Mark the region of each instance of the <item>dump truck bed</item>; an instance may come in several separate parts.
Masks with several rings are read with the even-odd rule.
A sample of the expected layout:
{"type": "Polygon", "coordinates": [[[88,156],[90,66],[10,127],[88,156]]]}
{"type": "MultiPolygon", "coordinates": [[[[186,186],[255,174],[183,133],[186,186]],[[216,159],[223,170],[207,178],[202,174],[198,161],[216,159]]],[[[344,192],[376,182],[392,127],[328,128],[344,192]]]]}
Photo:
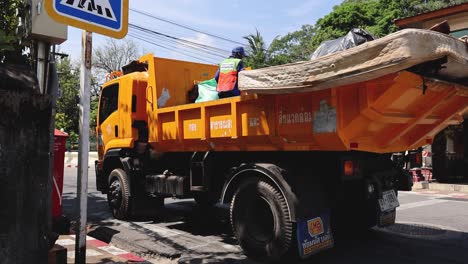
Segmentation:
{"type": "Polygon", "coordinates": [[[338,151],[357,150],[381,153],[402,151],[428,144],[438,132],[450,124],[462,122],[461,114],[468,109],[468,93],[466,87],[432,79],[424,79],[413,73],[404,71],[388,75],[369,81],[313,92],[276,95],[247,95],[208,102],[182,105],[155,110],[154,120],[149,120],[150,142],[156,150],[164,152],[171,151],[206,151],[210,150],[223,151],[304,150],[338,151]]]}
{"type": "MultiPolygon", "coordinates": [[[[403,151],[431,143],[434,136],[450,124],[458,124],[463,120],[461,115],[468,110],[468,90],[466,86],[468,73],[468,54],[465,43],[446,35],[424,30],[408,30],[393,35],[379,44],[378,40],[366,44],[355,48],[320,58],[312,61],[243,72],[238,84],[243,91],[241,96],[200,103],[182,104],[159,108],[147,103],[149,142],[158,151],[164,152],[179,151],[310,151],[343,151],[356,150],[383,153],[403,151]],[[254,82],[246,81],[246,76],[253,76],[258,86],[248,86],[254,82]],[[335,65],[336,73],[323,66],[328,62],[335,65]],[[362,65],[357,57],[364,57],[368,64],[362,65]],[[266,78],[274,75],[276,81],[266,78]],[[411,36],[417,36],[411,44],[411,36]],[[418,48],[414,43],[424,44],[418,48]],[[396,54],[391,48],[400,50],[396,54]],[[383,54],[393,54],[387,58],[383,54]],[[292,76],[304,76],[297,79],[292,76]]],[[[161,94],[161,87],[156,86],[157,64],[149,65],[148,85],[156,88],[156,96],[151,101],[157,101],[161,94]]],[[[146,62],[152,59],[144,58],[146,62]]]]}

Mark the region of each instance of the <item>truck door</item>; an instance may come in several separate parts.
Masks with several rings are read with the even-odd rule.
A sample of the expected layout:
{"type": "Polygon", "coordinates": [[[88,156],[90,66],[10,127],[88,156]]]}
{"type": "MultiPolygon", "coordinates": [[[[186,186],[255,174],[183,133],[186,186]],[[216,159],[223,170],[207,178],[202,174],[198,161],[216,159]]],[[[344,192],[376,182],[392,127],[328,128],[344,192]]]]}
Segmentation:
{"type": "Polygon", "coordinates": [[[100,158],[104,153],[104,149],[110,141],[119,138],[119,129],[120,121],[118,108],[119,94],[119,85],[120,84],[116,83],[103,88],[100,99],[98,121],[97,127],[98,139],[98,150],[100,158]]]}

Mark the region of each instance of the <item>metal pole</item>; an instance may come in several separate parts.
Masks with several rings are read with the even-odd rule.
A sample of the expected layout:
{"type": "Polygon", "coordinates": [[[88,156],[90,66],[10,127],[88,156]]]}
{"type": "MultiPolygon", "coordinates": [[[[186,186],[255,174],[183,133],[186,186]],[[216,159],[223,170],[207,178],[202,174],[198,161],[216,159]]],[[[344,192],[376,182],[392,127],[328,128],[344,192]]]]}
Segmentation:
{"type": "MultiPolygon", "coordinates": [[[[50,183],[48,185],[48,197],[47,208],[48,216],[49,222],[48,220],[49,226],[52,221],[49,220],[52,218],[52,197],[53,193],[52,189],[54,176],[54,160],[55,152],[54,154],[55,146],[55,123],[56,107],[58,88],[58,78],[56,66],[55,56],[53,54],[49,54],[49,61],[48,72],[46,91],[51,97],[52,101],[51,118],[49,125],[50,132],[49,145],[49,179],[50,183]]],[[[55,46],[53,46],[53,50],[55,50],[55,46]]]]}
{"type": "Polygon", "coordinates": [[[47,68],[47,60],[48,62],[47,54],[47,50],[49,47],[46,43],[42,41],[38,41],[37,44],[37,76],[39,85],[39,89],[41,94],[45,94],[46,93],[45,89],[46,83],[45,81],[47,68]]]}
{"type": "Polygon", "coordinates": [[[92,36],[92,33],[83,30],[82,37],[82,53],[80,79],[80,119],[79,134],[78,173],[77,193],[80,211],[79,216],[79,226],[76,233],[75,254],[75,263],[85,264],[86,260],[86,233],[87,215],[88,173],[89,139],[89,127],[90,105],[91,73],[92,36]]]}

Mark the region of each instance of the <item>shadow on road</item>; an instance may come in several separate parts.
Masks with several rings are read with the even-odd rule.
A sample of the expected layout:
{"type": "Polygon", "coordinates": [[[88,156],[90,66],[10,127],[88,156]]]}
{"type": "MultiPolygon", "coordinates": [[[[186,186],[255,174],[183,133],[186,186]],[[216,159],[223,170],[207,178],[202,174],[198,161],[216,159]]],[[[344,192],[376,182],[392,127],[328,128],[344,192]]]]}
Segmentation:
{"type": "MultiPolygon", "coordinates": [[[[192,201],[184,201],[168,203],[165,209],[159,212],[156,217],[148,218],[136,218],[127,222],[115,220],[110,213],[105,196],[98,193],[90,193],[88,201],[88,219],[91,229],[90,235],[106,242],[124,246],[139,254],[146,255],[158,255],[174,259],[178,257],[178,262],[194,264],[203,263],[254,263],[246,258],[242,253],[232,233],[227,217],[226,211],[220,208],[203,208],[198,206],[192,201]]],[[[415,228],[404,223],[398,225],[398,230],[380,230],[376,229],[363,232],[343,233],[336,239],[334,248],[297,263],[423,263],[427,264],[452,263],[465,263],[468,259],[468,234],[462,232],[443,230],[426,226],[421,228],[420,232],[410,232],[415,228]]],[[[63,212],[71,219],[75,219],[78,215],[76,198],[68,194],[63,195],[63,212]]]]}

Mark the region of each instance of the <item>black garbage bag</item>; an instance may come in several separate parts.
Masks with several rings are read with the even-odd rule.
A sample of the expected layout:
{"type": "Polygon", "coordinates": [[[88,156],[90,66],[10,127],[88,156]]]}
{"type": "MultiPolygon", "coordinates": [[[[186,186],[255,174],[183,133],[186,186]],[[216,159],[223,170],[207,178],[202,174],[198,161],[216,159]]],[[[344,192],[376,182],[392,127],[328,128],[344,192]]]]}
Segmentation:
{"type": "Polygon", "coordinates": [[[357,28],[352,28],[345,36],[332,40],[324,41],[315,51],[312,55],[310,59],[314,59],[322,56],[351,48],[362,44],[366,42],[374,40],[376,38],[372,34],[363,29],[357,28]]]}

